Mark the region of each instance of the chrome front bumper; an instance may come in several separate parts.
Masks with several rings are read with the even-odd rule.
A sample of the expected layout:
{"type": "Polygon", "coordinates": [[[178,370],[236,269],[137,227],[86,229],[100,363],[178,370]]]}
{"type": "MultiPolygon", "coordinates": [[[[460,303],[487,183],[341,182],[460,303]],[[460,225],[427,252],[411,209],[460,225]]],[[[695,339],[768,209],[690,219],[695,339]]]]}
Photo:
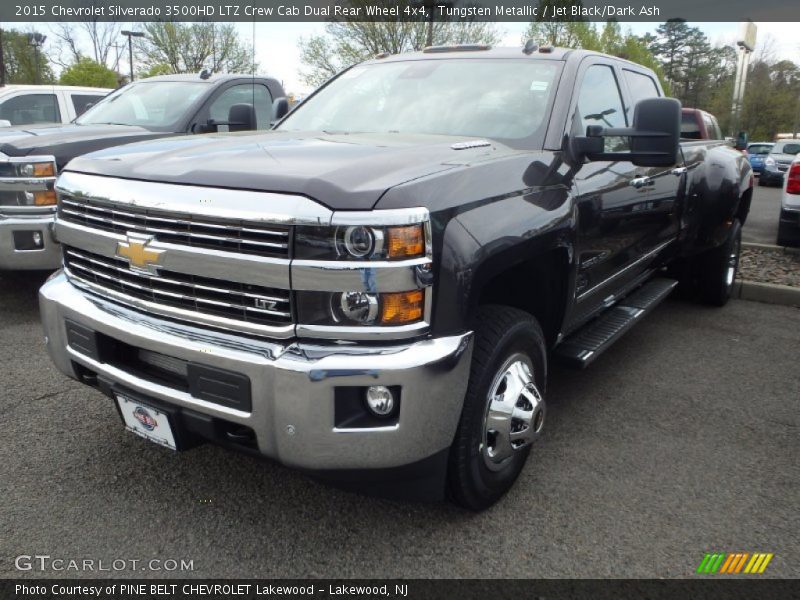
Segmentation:
{"type": "Polygon", "coordinates": [[[59,370],[76,379],[75,363],[142,396],[251,428],[255,433],[258,452],[289,466],[312,470],[386,469],[412,464],[442,452],[452,444],[467,386],[472,348],[472,333],[381,347],[362,344],[334,345],[282,344],[211,331],[148,316],[82,291],[71,284],[62,272],[55,274],[40,290],[40,306],[48,350],[59,370]],[[251,381],[252,411],[245,412],[195,398],[188,393],[158,384],[79,353],[67,343],[66,319],[129,345],[176,358],[246,375],[251,381]],[[334,421],[334,391],[338,386],[401,385],[400,413],[397,425],[364,429],[336,429],[334,421]]]}
{"type": "Polygon", "coordinates": [[[61,252],[60,245],[54,241],[50,229],[54,222],[54,212],[39,215],[16,215],[0,214],[0,270],[55,270],[61,265],[61,252]],[[42,236],[42,249],[20,250],[15,247],[14,232],[24,232],[27,231],[39,231],[42,236]]]}

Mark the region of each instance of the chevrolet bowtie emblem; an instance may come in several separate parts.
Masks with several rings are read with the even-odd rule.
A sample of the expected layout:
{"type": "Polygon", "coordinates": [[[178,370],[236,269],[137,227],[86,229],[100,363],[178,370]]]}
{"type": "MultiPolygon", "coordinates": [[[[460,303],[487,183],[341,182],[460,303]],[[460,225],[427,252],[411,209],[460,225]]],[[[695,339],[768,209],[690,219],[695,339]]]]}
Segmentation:
{"type": "Polygon", "coordinates": [[[140,236],[133,234],[127,234],[127,240],[118,242],[116,254],[118,257],[126,259],[129,263],[131,269],[146,272],[150,274],[157,275],[157,269],[163,250],[157,250],[149,249],[148,245],[152,240],[153,236],[140,236]]]}

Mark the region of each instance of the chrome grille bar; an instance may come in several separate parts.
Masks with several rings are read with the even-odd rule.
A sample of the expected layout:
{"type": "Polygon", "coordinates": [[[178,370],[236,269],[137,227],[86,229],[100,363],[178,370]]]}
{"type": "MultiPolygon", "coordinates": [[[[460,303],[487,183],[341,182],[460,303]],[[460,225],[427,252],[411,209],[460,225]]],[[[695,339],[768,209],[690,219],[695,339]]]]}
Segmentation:
{"type": "Polygon", "coordinates": [[[122,233],[134,232],[154,236],[156,240],[192,246],[269,256],[289,257],[289,227],[271,225],[261,228],[243,221],[217,221],[205,217],[186,219],[186,214],[173,215],[148,209],[137,210],[131,206],[126,206],[126,210],[120,210],[117,206],[103,204],[93,199],[78,198],[61,194],[59,217],[64,220],[111,232],[122,233]]]}
{"type": "Polygon", "coordinates": [[[130,269],[125,260],[105,257],[67,246],[64,250],[64,262],[70,276],[110,290],[123,293],[139,299],[208,315],[214,315],[246,322],[267,325],[285,325],[292,324],[291,296],[289,291],[201,277],[163,270],[156,276],[130,269]]]}

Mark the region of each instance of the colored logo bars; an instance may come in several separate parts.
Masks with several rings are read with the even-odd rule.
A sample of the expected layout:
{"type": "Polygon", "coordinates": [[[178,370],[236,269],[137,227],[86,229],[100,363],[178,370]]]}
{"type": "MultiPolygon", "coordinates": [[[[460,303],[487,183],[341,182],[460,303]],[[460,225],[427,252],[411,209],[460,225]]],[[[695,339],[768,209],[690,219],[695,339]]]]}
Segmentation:
{"type": "Polygon", "coordinates": [[[701,574],[762,574],[775,554],[772,553],[706,553],[702,561],[695,572],[701,574]]]}

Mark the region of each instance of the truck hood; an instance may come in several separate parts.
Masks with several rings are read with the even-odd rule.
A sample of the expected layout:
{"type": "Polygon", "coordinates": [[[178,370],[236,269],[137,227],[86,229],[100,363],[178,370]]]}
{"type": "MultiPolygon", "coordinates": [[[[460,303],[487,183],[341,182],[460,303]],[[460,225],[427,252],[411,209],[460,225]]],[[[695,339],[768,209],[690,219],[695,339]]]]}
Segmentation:
{"type": "Polygon", "coordinates": [[[499,144],[463,149],[453,145],[476,139],[446,136],[391,134],[334,134],[281,132],[277,131],[191,136],[128,145],[82,156],[69,163],[67,170],[92,174],[141,180],[305,195],[334,210],[368,210],[375,205],[386,190],[409,181],[463,166],[468,162],[517,152],[499,144]]]}
{"type": "Polygon", "coordinates": [[[120,125],[67,125],[63,126],[27,128],[24,136],[5,136],[0,133],[0,153],[14,157],[40,155],[54,156],[59,172],[75,156],[111,147],[176,134],[161,132],[153,132],[140,127],[120,125]]]}

